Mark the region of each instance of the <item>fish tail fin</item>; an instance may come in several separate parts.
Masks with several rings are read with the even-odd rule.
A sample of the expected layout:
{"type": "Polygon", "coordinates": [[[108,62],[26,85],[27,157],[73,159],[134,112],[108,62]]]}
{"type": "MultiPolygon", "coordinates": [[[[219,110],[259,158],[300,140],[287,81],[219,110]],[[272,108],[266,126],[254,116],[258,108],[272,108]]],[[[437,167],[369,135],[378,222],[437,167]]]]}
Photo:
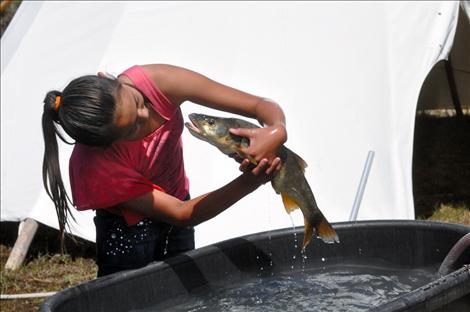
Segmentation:
{"type": "MultiPolygon", "coordinates": [[[[339,243],[339,239],[336,232],[327,220],[323,217],[321,221],[315,226],[315,231],[317,236],[321,238],[325,243],[332,243],[336,242],[339,243]]],[[[313,235],[313,227],[310,221],[306,218],[304,218],[304,238],[302,246],[302,249],[305,249],[309,242],[310,242],[313,235]]]]}
{"type": "Polygon", "coordinates": [[[284,193],[281,193],[282,200],[286,211],[289,214],[296,209],[300,208],[299,207],[297,203],[290,197],[284,193]]]}
{"type": "Polygon", "coordinates": [[[316,232],[317,236],[321,238],[325,243],[332,243],[336,242],[339,243],[339,239],[336,233],[336,232],[327,220],[323,217],[320,222],[316,225],[316,232]]]}

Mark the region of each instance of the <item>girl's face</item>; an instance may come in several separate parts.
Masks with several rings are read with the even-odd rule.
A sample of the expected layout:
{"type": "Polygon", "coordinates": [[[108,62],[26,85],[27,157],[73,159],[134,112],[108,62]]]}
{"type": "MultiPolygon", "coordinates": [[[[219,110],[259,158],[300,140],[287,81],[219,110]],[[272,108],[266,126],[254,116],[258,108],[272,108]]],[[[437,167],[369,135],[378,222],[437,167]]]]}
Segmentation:
{"type": "Polygon", "coordinates": [[[136,88],[129,84],[125,83],[121,83],[121,85],[118,89],[116,97],[116,106],[114,122],[113,122],[118,133],[119,137],[118,141],[129,141],[143,138],[150,132],[149,125],[149,110],[146,106],[144,97],[136,88]]]}

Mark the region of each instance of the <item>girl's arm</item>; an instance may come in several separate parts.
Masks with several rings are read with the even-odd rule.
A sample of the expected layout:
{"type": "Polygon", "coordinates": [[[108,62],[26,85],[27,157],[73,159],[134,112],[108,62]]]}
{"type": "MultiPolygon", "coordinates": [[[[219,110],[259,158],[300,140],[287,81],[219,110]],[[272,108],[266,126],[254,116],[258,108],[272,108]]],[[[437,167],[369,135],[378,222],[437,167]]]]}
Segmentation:
{"type": "Polygon", "coordinates": [[[250,138],[250,146],[244,151],[259,162],[263,159],[268,159],[269,169],[279,169],[280,165],[279,161],[274,162],[279,148],[287,139],[287,134],[285,126],[285,117],[280,105],[268,99],[246,93],[242,91],[221,84],[193,71],[171,65],[157,64],[143,66],[151,78],[168,98],[176,105],[181,105],[184,101],[189,101],[212,108],[257,119],[265,127],[257,129],[232,129],[232,133],[250,138]]]}
{"type": "MultiPolygon", "coordinates": [[[[249,172],[245,172],[228,184],[216,190],[186,201],[182,201],[172,196],[157,190],[152,191],[134,199],[127,201],[119,206],[127,208],[132,211],[148,217],[178,226],[193,226],[210,219],[222,212],[234,204],[242,198],[255,190],[262,184],[269,180],[271,176],[263,174],[256,176],[249,172]]],[[[260,163],[261,169],[266,169],[268,161],[264,160],[260,163]]]]}

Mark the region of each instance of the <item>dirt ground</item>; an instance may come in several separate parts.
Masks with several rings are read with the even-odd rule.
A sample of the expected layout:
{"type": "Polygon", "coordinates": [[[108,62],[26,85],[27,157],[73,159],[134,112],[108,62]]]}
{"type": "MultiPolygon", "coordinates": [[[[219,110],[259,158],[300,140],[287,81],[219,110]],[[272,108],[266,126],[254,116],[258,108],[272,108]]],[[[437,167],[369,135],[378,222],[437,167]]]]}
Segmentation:
{"type": "MultiPolygon", "coordinates": [[[[40,224],[25,261],[22,267],[16,271],[5,270],[5,265],[15,242],[18,226],[18,222],[2,222],[0,229],[0,294],[18,294],[44,292],[55,292],[94,279],[97,271],[94,260],[95,248],[93,243],[78,239],[76,244],[70,239],[66,239],[66,254],[60,254],[60,248],[58,231],[44,225],[40,224]]],[[[37,311],[44,298],[0,300],[0,312],[16,312],[37,311]]]]}

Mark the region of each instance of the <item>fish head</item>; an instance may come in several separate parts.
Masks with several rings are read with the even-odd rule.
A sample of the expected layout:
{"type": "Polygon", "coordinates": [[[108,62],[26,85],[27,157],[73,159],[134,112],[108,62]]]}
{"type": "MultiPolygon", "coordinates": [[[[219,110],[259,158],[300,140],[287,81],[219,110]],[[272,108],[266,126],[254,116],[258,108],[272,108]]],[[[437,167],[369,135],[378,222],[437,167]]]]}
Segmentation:
{"type": "Polygon", "coordinates": [[[234,153],[236,148],[240,145],[237,138],[229,132],[229,128],[237,128],[237,126],[231,118],[216,117],[202,114],[193,113],[189,115],[190,122],[186,122],[185,125],[191,134],[197,138],[207,142],[217,147],[226,154],[234,153]]]}
{"type": "Polygon", "coordinates": [[[227,126],[227,122],[224,121],[224,118],[209,116],[210,115],[198,114],[194,113],[189,115],[190,122],[185,123],[185,125],[191,134],[196,137],[202,140],[207,141],[224,141],[229,134],[229,129],[227,126]]]}

